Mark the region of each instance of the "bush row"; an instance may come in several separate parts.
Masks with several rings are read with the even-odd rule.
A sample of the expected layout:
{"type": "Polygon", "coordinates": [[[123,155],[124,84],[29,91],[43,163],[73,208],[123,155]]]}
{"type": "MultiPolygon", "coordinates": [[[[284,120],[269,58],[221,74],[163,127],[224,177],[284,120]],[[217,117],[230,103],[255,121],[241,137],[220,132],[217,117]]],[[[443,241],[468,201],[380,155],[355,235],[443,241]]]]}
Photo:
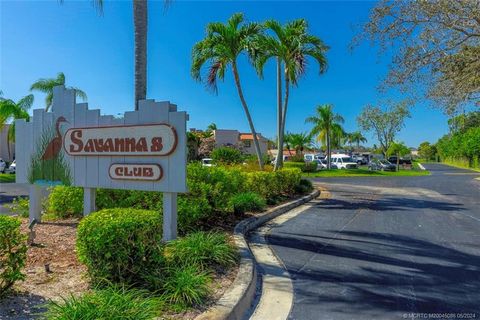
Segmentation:
{"type": "MultiPolygon", "coordinates": [[[[200,164],[193,163],[187,166],[187,181],[189,192],[178,196],[178,212],[179,232],[183,234],[200,229],[204,226],[208,226],[209,220],[235,213],[240,214],[246,211],[262,211],[266,204],[273,204],[286,197],[290,197],[297,193],[308,192],[301,184],[301,171],[297,169],[285,169],[277,172],[269,171],[248,171],[242,166],[228,166],[204,167],[200,164]]],[[[99,189],[97,190],[97,209],[106,209],[115,207],[153,210],[162,213],[162,194],[157,192],[99,189]]],[[[56,217],[63,218],[74,215],[81,215],[83,206],[83,188],[59,186],[53,189],[46,205],[46,211],[52,214],[56,217]]]]}

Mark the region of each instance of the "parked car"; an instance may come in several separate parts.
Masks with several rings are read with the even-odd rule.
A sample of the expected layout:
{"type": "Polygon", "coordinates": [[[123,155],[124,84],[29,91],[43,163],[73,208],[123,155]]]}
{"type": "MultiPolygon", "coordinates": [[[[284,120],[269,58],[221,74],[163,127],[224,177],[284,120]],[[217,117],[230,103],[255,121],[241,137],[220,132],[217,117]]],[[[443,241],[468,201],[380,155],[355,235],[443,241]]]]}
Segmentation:
{"type": "Polygon", "coordinates": [[[386,160],[382,159],[374,159],[369,163],[368,167],[370,171],[371,170],[390,171],[396,171],[396,165],[386,160]]]}
{"type": "Polygon", "coordinates": [[[201,160],[202,166],[209,167],[214,166],[213,161],[213,159],[209,158],[204,158],[201,160]]]}
{"type": "Polygon", "coordinates": [[[4,173],[6,168],[6,162],[2,159],[0,157],[0,173],[4,173]]]}
{"type": "MultiPolygon", "coordinates": [[[[400,158],[399,163],[401,165],[411,165],[412,163],[410,159],[406,159],[400,158]]],[[[397,158],[396,156],[392,156],[388,158],[388,162],[396,164],[397,162],[397,158]]]]}
{"type": "Polygon", "coordinates": [[[16,160],[13,160],[13,161],[10,165],[7,170],[8,170],[9,173],[14,174],[16,173],[16,160]]]}
{"type": "Polygon", "coordinates": [[[368,163],[367,158],[361,155],[353,155],[352,158],[358,165],[366,165],[368,163]]]}
{"type": "Polygon", "coordinates": [[[344,154],[334,154],[336,155],[332,155],[332,164],[333,164],[339,169],[356,169],[358,168],[358,164],[348,155],[344,154]]]}
{"type": "Polygon", "coordinates": [[[321,154],[305,154],[304,157],[305,162],[309,162],[315,160],[320,160],[324,158],[321,154]]]}

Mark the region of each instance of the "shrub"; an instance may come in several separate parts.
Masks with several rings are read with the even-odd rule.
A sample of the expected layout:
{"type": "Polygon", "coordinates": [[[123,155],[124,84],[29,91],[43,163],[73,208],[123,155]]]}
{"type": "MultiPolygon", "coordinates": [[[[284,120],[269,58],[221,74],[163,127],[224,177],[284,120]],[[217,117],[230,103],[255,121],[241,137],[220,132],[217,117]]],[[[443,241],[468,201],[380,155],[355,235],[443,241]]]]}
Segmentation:
{"type": "Polygon", "coordinates": [[[304,156],[301,154],[296,154],[292,156],[288,159],[293,162],[298,162],[303,163],[304,161],[304,156]]]}
{"type": "Polygon", "coordinates": [[[78,226],[77,248],[79,260],[85,264],[94,283],[101,284],[105,282],[122,283],[146,286],[152,285],[148,282],[152,274],[156,274],[163,264],[163,248],[161,243],[162,231],[162,219],[159,212],[136,209],[106,209],[93,213],[82,220],[78,226]]]}
{"type": "Polygon", "coordinates": [[[302,172],[316,172],[317,170],[317,163],[315,162],[305,162],[301,169],[302,172]]]}
{"type": "Polygon", "coordinates": [[[6,205],[12,212],[20,216],[21,217],[29,217],[29,200],[28,198],[20,197],[16,197],[12,202],[11,204],[6,205]]]}
{"type": "Polygon", "coordinates": [[[225,267],[231,266],[236,263],[237,253],[235,246],[229,242],[228,236],[224,233],[212,232],[196,232],[174,241],[169,242],[166,246],[165,251],[166,260],[169,265],[182,264],[188,266],[193,266],[205,270],[210,267],[220,266],[225,267]]]}
{"type": "Polygon", "coordinates": [[[265,200],[259,195],[255,193],[251,192],[244,193],[240,193],[232,197],[231,201],[235,214],[242,214],[248,211],[251,212],[257,212],[261,211],[265,208],[266,204],[265,200]]]}
{"type": "Polygon", "coordinates": [[[83,212],[83,188],[79,187],[57,186],[52,188],[50,194],[48,198],[47,208],[47,212],[53,215],[58,218],[66,218],[74,216],[80,216],[83,212]]]}
{"type": "Polygon", "coordinates": [[[311,181],[306,179],[301,179],[299,183],[296,187],[296,193],[302,194],[310,192],[313,190],[313,185],[311,181]]]}
{"type": "Polygon", "coordinates": [[[187,307],[202,304],[208,296],[210,292],[208,284],[210,283],[211,279],[209,275],[203,271],[199,271],[197,267],[191,265],[189,266],[184,266],[180,267],[176,266],[169,269],[168,275],[163,286],[164,296],[167,301],[182,307],[187,307]]]}
{"type": "Polygon", "coordinates": [[[263,172],[263,171],[248,173],[248,189],[258,194],[266,199],[267,203],[275,203],[278,198],[282,196],[292,196],[295,192],[295,188],[299,183],[301,179],[301,171],[297,169],[285,169],[273,172],[263,172]]]}
{"type": "Polygon", "coordinates": [[[87,293],[80,297],[71,296],[61,302],[51,301],[47,306],[47,311],[43,316],[49,320],[86,320],[109,319],[140,320],[150,320],[158,316],[163,304],[161,299],[153,297],[146,292],[140,290],[128,289],[118,286],[113,286],[87,293]]]}
{"type": "Polygon", "coordinates": [[[161,211],[163,203],[163,196],[161,192],[130,190],[101,189],[100,189],[97,189],[96,206],[97,204],[98,209],[117,208],[131,208],[151,210],[161,211]]]}
{"type": "Polygon", "coordinates": [[[211,153],[211,157],[216,163],[227,164],[235,164],[242,163],[244,158],[242,152],[237,149],[230,147],[221,147],[214,149],[211,153]]]}
{"type": "Polygon", "coordinates": [[[185,234],[200,229],[202,225],[208,221],[212,214],[212,208],[205,197],[194,198],[192,197],[178,197],[178,230],[180,234],[185,234]]]}
{"type": "Polygon", "coordinates": [[[20,232],[20,228],[21,222],[15,218],[0,215],[0,298],[3,297],[16,281],[23,280],[26,276],[22,273],[22,269],[25,265],[27,248],[26,243],[26,236],[20,232]]]}

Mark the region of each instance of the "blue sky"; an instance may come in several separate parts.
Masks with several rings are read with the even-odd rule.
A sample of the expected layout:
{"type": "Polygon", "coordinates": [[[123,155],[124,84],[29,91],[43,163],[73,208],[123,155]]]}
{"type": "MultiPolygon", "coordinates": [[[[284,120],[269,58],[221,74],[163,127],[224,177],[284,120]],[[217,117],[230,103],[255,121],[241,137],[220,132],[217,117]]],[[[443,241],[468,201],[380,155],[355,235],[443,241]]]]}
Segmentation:
{"type": "MultiPolygon", "coordinates": [[[[190,114],[189,127],[204,128],[213,121],[219,128],[249,131],[230,73],[219,87],[218,95],[214,95],[190,77],[190,57],[192,45],[204,37],[206,23],[213,21],[226,21],[234,12],[243,12],[249,21],[262,21],[273,18],[283,22],[298,18],[308,19],[311,34],[317,35],[331,48],[327,54],[329,65],[327,73],[319,76],[317,66],[310,60],[307,74],[291,92],[286,130],[293,132],[308,131],[310,126],[304,124],[304,119],[312,114],[317,104],[332,103],[336,111],[344,116],[346,131],[357,130],[356,118],[364,105],[377,103],[386,97],[377,92],[376,87],[387,71],[389,57],[378,57],[376,48],[365,44],[350,53],[348,46],[356,31],[355,26],[366,20],[373,2],[317,1],[296,2],[278,1],[224,1],[173,1],[169,8],[165,9],[162,1],[149,1],[148,65],[148,98],[171,101],[190,114]]],[[[103,17],[97,14],[90,1],[78,1],[64,0],[63,6],[57,1],[10,1],[0,0],[0,88],[6,97],[16,100],[27,94],[31,84],[39,78],[52,77],[61,71],[66,74],[67,84],[81,88],[88,94],[89,109],[101,108],[103,114],[116,114],[133,109],[133,22],[131,1],[105,1],[103,17]]],[[[276,97],[275,68],[273,60],[267,66],[264,79],[260,80],[243,56],[240,63],[240,75],[257,130],[268,137],[275,136],[275,109],[276,97]]],[[[438,110],[417,104],[412,110],[412,117],[398,136],[398,140],[404,141],[410,146],[416,146],[424,140],[434,142],[448,131],[447,118],[438,110]]],[[[36,92],[34,108],[43,108],[44,97],[36,92]]],[[[369,134],[369,146],[376,140],[369,134]]]]}

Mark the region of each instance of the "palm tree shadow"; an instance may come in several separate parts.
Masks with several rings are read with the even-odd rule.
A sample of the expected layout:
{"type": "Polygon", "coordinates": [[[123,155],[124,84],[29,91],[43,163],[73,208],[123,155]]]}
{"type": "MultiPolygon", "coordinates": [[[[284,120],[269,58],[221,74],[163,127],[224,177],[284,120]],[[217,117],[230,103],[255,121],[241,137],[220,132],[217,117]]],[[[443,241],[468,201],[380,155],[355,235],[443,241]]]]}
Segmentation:
{"type": "MultiPolygon", "coordinates": [[[[287,267],[294,281],[296,299],[304,304],[308,304],[329,312],[360,314],[367,312],[374,314],[389,312],[420,312],[424,313],[447,312],[480,312],[480,256],[464,252],[427,241],[389,233],[342,231],[329,230],[327,236],[314,236],[291,233],[277,233],[269,235],[268,240],[287,267]],[[282,250],[277,250],[278,247],[300,250],[311,253],[310,259],[301,268],[294,257],[282,256],[282,250]]],[[[288,254],[292,256],[292,251],[287,249],[288,254]]]]}

